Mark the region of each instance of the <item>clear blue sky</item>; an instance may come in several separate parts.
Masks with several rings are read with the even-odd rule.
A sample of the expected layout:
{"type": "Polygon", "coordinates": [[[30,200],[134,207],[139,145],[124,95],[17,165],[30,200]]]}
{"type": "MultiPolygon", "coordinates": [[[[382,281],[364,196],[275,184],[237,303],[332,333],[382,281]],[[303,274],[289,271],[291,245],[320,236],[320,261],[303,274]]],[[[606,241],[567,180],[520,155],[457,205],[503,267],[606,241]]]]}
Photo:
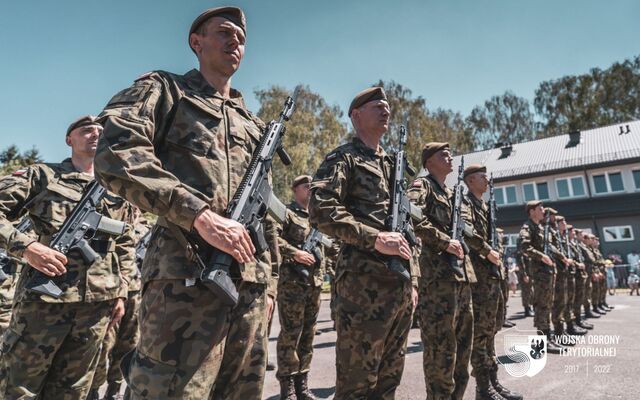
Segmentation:
{"type": "Polygon", "coordinates": [[[540,81],[588,71],[592,67],[607,68],[611,63],[640,54],[640,1],[606,1],[596,0],[564,1],[537,0],[469,1],[381,0],[341,1],[265,0],[222,2],[213,1],[125,0],[81,0],[45,1],[5,1],[0,8],[0,150],[14,143],[23,151],[36,144],[47,161],[59,161],[70,153],[62,138],[70,121],[83,114],[97,114],[113,94],[132,83],[136,77],[147,71],[161,69],[183,73],[196,66],[196,60],[187,45],[187,34],[191,21],[207,7],[230,4],[241,6],[247,14],[248,26],[246,55],[232,85],[244,93],[251,110],[258,111],[253,90],[275,84],[291,88],[300,83],[307,84],[333,104],[346,108],[354,94],[378,79],[395,80],[427,99],[428,106],[449,108],[466,114],[491,96],[510,90],[531,100],[540,81]]]}

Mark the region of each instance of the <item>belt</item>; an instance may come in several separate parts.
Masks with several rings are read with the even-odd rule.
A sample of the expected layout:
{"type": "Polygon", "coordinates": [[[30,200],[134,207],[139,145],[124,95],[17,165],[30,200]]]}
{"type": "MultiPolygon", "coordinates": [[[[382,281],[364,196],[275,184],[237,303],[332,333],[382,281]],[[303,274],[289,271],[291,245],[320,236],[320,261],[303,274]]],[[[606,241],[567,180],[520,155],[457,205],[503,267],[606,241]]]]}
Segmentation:
{"type": "Polygon", "coordinates": [[[97,239],[92,239],[89,244],[92,249],[93,249],[98,253],[102,253],[102,254],[115,251],[115,241],[111,240],[97,239]]]}

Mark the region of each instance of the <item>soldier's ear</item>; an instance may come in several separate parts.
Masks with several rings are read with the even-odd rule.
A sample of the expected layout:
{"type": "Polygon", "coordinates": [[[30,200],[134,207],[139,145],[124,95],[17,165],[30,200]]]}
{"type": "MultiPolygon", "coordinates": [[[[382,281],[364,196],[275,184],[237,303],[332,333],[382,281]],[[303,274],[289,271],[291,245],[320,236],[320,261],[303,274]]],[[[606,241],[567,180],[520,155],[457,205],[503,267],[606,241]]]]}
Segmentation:
{"type": "Polygon", "coordinates": [[[68,134],[65,138],[65,143],[69,146],[71,146],[70,136],[68,134]]]}
{"type": "Polygon", "coordinates": [[[189,42],[190,46],[194,52],[198,55],[201,49],[201,45],[200,40],[201,40],[200,36],[196,33],[195,32],[191,34],[189,38],[189,42]]]}

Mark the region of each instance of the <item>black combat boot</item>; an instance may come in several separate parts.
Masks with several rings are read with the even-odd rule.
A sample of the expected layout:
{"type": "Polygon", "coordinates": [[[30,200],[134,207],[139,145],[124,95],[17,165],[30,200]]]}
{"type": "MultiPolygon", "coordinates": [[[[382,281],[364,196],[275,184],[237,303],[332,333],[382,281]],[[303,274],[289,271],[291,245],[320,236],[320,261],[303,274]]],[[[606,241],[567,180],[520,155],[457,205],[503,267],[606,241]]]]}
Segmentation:
{"type": "Polygon", "coordinates": [[[308,387],[308,373],[302,373],[300,374],[294,375],[295,391],[298,400],[316,400],[316,398],[311,392],[308,387]]]}
{"type": "Polygon", "coordinates": [[[290,375],[291,376],[286,376],[279,379],[280,383],[280,400],[296,400],[296,395],[294,382],[294,378],[290,375]]]}
{"type": "Polygon", "coordinates": [[[587,332],[587,330],[580,327],[581,326],[574,325],[573,321],[568,321],[567,323],[567,327],[566,332],[570,335],[585,335],[587,332]]]}
{"type": "Polygon", "coordinates": [[[546,336],[547,340],[547,352],[550,354],[560,354],[564,352],[566,350],[562,347],[557,345],[551,338],[550,330],[549,330],[542,331],[542,335],[546,336]]]}
{"type": "Polygon", "coordinates": [[[552,341],[560,347],[574,346],[575,344],[574,340],[565,333],[563,323],[558,328],[554,329],[554,334],[552,337],[552,341]]]}
{"type": "Polygon", "coordinates": [[[533,317],[534,315],[534,314],[533,310],[531,306],[527,306],[529,307],[525,307],[524,317],[533,317]]]}
{"type": "Polygon", "coordinates": [[[268,371],[272,371],[276,369],[275,363],[272,362],[274,361],[268,360],[267,363],[266,370],[268,371]]]}
{"type": "Polygon", "coordinates": [[[113,382],[109,382],[107,388],[105,395],[105,400],[123,400],[124,396],[120,394],[121,384],[113,382]]]}
{"type": "Polygon", "coordinates": [[[490,371],[490,381],[492,386],[498,394],[500,394],[504,399],[511,400],[523,400],[523,395],[516,392],[510,390],[501,385],[499,381],[498,382],[497,370],[490,371]]]}
{"type": "Polygon", "coordinates": [[[595,313],[590,310],[592,309],[586,309],[585,312],[585,316],[586,318],[595,319],[600,318],[600,314],[599,313],[595,313]]]}
{"type": "Polygon", "coordinates": [[[601,316],[605,314],[605,312],[601,311],[598,307],[597,305],[593,305],[592,308],[592,312],[596,315],[597,315],[601,316]]]}
{"type": "Polygon", "coordinates": [[[476,400],[505,400],[492,386],[488,375],[486,372],[478,373],[476,370],[475,374],[476,382],[476,400]]]}
{"type": "Polygon", "coordinates": [[[606,303],[606,300],[603,304],[603,305],[611,310],[612,310],[616,307],[615,306],[611,306],[606,303]]]}
{"type": "Polygon", "coordinates": [[[91,389],[87,397],[87,400],[100,400],[100,397],[98,389],[91,389]]]}
{"type": "Polygon", "coordinates": [[[576,317],[574,321],[576,326],[578,326],[584,329],[591,330],[594,328],[594,325],[587,322],[581,318],[580,317],[576,317]]]}
{"type": "Polygon", "coordinates": [[[506,328],[511,328],[516,326],[516,324],[509,320],[505,320],[503,324],[503,327],[506,328]]]}
{"type": "Polygon", "coordinates": [[[606,303],[600,303],[599,305],[599,309],[601,309],[605,311],[606,312],[607,312],[611,311],[611,307],[610,309],[609,307],[604,304],[606,303]]]}

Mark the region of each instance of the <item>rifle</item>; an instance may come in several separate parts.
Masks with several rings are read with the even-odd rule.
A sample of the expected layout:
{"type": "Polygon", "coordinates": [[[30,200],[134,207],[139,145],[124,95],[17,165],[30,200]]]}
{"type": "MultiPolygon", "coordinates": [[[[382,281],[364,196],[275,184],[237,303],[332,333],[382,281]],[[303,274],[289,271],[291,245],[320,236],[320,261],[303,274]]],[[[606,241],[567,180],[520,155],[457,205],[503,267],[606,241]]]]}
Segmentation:
{"type": "MultiPolygon", "coordinates": [[[[552,246],[550,242],[550,211],[546,209],[544,219],[543,243],[543,253],[551,258],[552,258],[551,251],[552,246]]],[[[547,269],[548,273],[553,273],[552,267],[544,264],[547,269]]]]}
{"type": "MultiPolygon", "coordinates": [[[[11,267],[13,266],[14,262],[10,256],[3,251],[0,255],[0,283],[4,282],[11,275],[15,272],[11,267]]],[[[32,221],[28,217],[24,217],[15,227],[19,232],[23,233],[30,229],[32,225],[32,221]]]]}
{"type": "MultiPolygon", "coordinates": [[[[402,233],[405,238],[412,247],[417,245],[417,241],[411,220],[411,205],[406,193],[406,180],[404,176],[405,170],[410,176],[415,176],[415,171],[408,163],[406,157],[406,153],[404,149],[407,139],[406,126],[400,125],[400,133],[399,144],[394,156],[393,183],[389,216],[386,222],[387,227],[390,232],[397,232],[402,233]]],[[[403,280],[410,282],[411,278],[410,274],[405,265],[405,263],[400,256],[393,256],[386,259],[386,264],[390,271],[397,275],[403,280]]]]}
{"type": "MultiPolygon", "coordinates": [[[[92,239],[98,231],[116,236],[121,235],[125,229],[125,223],[104,216],[96,211],[96,206],[106,194],[106,189],[99,185],[97,181],[92,181],[87,186],[80,200],[66,219],[58,232],[54,236],[50,243],[49,247],[66,255],[73,250],[79,251],[86,264],[90,265],[98,258],[98,254],[90,247],[88,240],[92,239]]],[[[62,291],[52,278],[34,269],[34,273],[26,284],[28,290],[53,297],[57,299],[62,295],[62,291]]]]}
{"type": "MultiPolygon", "coordinates": [[[[489,232],[489,241],[490,245],[493,250],[498,251],[499,246],[498,245],[497,222],[497,207],[494,195],[494,188],[493,175],[491,174],[489,182],[489,199],[488,204],[489,208],[488,212],[489,232]]],[[[488,271],[489,275],[497,279],[501,279],[501,277],[498,268],[495,264],[489,262],[488,271]]],[[[504,253],[506,254],[506,250],[504,253]]]]}
{"type": "Polygon", "coordinates": [[[147,231],[137,244],[135,250],[135,256],[136,264],[139,270],[141,270],[143,261],[150,241],[151,235],[153,228],[147,231]]]}
{"type": "MultiPolygon", "coordinates": [[[[312,227],[303,244],[301,250],[313,255],[316,261],[314,266],[318,266],[322,260],[322,254],[320,250],[320,244],[324,245],[326,247],[330,247],[333,242],[324,235],[316,228],[312,227]]],[[[308,279],[310,274],[309,270],[306,266],[299,263],[293,263],[291,265],[294,271],[300,275],[304,280],[308,279]]]]}
{"type": "MultiPolygon", "coordinates": [[[[276,152],[285,165],[289,165],[292,161],[284,149],[282,142],[285,131],[284,122],[289,120],[293,111],[299,89],[297,87],[294,94],[286,99],[284,106],[278,120],[270,122],[253,155],[246,172],[236,192],[227,207],[226,214],[229,218],[241,223],[247,230],[256,249],[256,254],[261,254],[268,248],[262,223],[268,211],[272,197],[272,188],[268,180],[270,169],[276,152]]],[[[234,260],[232,256],[203,242],[187,235],[187,239],[194,250],[195,258],[202,270],[200,276],[201,282],[219,297],[223,303],[233,307],[237,305],[239,295],[230,276],[230,270],[234,260]],[[198,253],[201,246],[210,251],[205,263],[202,257],[198,253]]]]}
{"type": "MultiPolygon", "coordinates": [[[[462,212],[462,207],[463,189],[462,184],[464,169],[464,155],[458,168],[458,176],[457,183],[454,188],[453,205],[453,212],[450,233],[451,239],[459,241],[463,248],[465,254],[469,254],[469,249],[464,240],[464,229],[465,221],[462,212]]],[[[446,253],[447,260],[456,275],[460,277],[464,277],[464,259],[459,259],[454,254],[446,253]]]]}

